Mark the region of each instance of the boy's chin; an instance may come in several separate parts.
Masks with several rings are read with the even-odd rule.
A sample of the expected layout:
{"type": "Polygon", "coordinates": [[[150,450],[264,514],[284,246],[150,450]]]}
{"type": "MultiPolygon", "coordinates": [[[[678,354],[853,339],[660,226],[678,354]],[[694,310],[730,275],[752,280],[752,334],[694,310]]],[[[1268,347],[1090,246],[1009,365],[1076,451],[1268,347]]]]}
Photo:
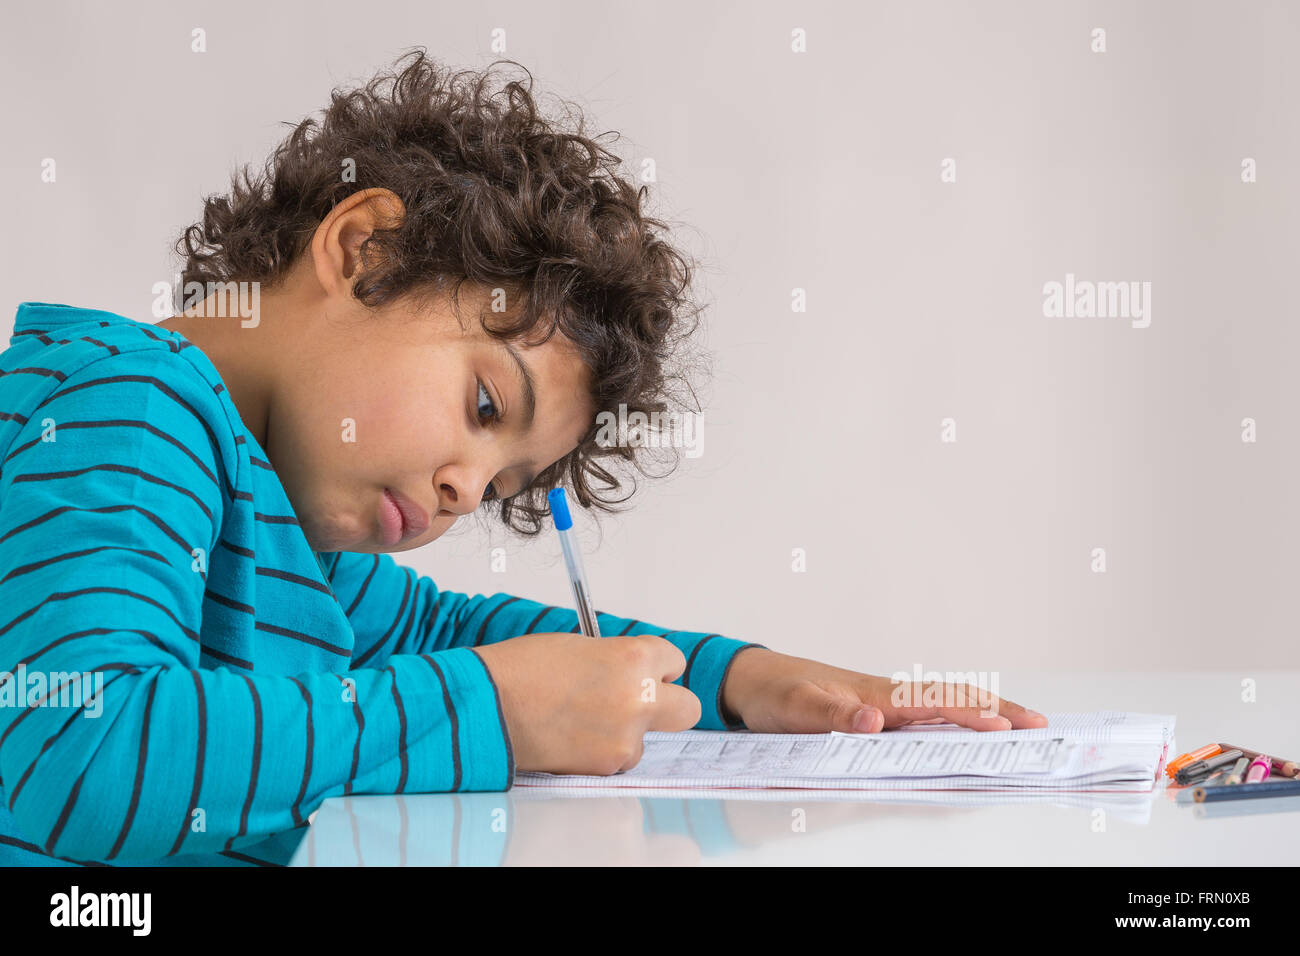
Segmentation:
{"type": "Polygon", "coordinates": [[[312,550],[319,553],[342,552],[347,551],[372,553],[390,550],[383,544],[380,530],[356,527],[343,529],[333,525],[320,525],[300,519],[300,526],[312,550]]]}

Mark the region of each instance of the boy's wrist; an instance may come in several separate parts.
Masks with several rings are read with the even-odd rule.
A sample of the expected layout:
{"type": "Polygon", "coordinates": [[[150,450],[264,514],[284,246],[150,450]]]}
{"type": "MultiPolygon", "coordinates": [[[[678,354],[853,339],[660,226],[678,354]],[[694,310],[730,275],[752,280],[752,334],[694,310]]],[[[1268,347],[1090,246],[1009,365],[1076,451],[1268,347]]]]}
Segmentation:
{"type": "Polygon", "coordinates": [[[729,666],[722,686],[721,703],[721,716],[726,724],[735,724],[742,722],[745,705],[751,694],[763,665],[780,656],[767,648],[755,646],[743,648],[736,653],[729,666]]]}

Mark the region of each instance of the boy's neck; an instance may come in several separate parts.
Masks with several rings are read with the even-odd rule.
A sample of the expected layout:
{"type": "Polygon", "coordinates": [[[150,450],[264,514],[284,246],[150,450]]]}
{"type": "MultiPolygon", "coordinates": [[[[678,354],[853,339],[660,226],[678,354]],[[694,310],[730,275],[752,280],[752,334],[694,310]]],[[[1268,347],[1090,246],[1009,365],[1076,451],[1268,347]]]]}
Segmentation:
{"type": "Polygon", "coordinates": [[[183,313],[157,323],[161,327],[179,333],[201,350],[217,369],[246,428],[263,449],[267,448],[270,404],[274,390],[274,378],[264,363],[279,352],[275,338],[276,323],[269,317],[275,306],[263,297],[256,326],[244,327],[239,316],[220,315],[210,297],[183,313]]]}

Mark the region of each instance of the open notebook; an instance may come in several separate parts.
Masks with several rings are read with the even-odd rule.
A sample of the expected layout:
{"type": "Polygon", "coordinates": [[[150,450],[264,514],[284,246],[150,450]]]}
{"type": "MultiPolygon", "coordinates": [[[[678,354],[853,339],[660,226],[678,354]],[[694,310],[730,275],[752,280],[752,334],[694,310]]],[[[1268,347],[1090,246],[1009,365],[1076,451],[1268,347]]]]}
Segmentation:
{"type": "Polygon", "coordinates": [[[1048,714],[1047,728],[983,733],[945,723],[917,725],[875,734],[768,734],[693,730],[677,733],[650,732],[645,735],[643,757],[634,768],[611,776],[561,775],[521,771],[515,778],[516,787],[599,787],[890,790],[1019,790],[1148,792],[1154,789],[1173,737],[1175,716],[1114,712],[1048,714]]]}

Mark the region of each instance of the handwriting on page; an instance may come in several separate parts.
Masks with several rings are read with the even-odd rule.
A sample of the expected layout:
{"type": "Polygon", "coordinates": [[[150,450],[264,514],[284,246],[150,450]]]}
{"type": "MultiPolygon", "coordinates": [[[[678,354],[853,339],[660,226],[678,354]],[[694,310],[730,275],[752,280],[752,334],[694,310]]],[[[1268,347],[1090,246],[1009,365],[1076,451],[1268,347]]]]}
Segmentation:
{"type": "Polygon", "coordinates": [[[1068,765],[1072,750],[1062,738],[1010,741],[894,739],[878,736],[834,736],[821,759],[811,773],[817,776],[885,777],[890,776],[930,776],[951,774],[996,775],[1057,772],[1068,765]]]}

